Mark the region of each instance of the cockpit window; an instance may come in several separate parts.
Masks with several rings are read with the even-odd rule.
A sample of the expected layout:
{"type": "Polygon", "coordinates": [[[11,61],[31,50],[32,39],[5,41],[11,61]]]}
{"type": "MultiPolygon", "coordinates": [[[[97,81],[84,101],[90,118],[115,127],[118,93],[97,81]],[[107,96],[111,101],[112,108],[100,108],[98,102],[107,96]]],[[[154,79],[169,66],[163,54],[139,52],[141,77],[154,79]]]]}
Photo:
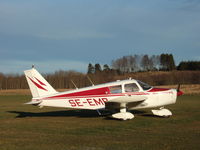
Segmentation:
{"type": "Polygon", "coordinates": [[[110,93],[122,93],[122,89],[121,85],[116,85],[118,86],[114,86],[110,87],[110,93]]]}
{"type": "Polygon", "coordinates": [[[125,92],[138,92],[139,90],[138,86],[134,83],[130,83],[132,84],[125,84],[124,88],[125,86],[125,92]]]}
{"type": "Polygon", "coordinates": [[[137,81],[139,84],[143,89],[144,90],[148,90],[152,88],[151,86],[145,83],[138,80],[137,81]]]}

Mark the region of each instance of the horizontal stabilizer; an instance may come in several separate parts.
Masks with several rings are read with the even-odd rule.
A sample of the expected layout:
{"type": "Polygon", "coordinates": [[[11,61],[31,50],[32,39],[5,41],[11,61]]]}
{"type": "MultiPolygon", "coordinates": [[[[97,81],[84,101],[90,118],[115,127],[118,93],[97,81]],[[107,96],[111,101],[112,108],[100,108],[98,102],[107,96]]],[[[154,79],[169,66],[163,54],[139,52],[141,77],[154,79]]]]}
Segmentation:
{"type": "Polygon", "coordinates": [[[42,103],[40,102],[42,101],[31,101],[23,104],[27,104],[32,105],[38,104],[42,103]]]}

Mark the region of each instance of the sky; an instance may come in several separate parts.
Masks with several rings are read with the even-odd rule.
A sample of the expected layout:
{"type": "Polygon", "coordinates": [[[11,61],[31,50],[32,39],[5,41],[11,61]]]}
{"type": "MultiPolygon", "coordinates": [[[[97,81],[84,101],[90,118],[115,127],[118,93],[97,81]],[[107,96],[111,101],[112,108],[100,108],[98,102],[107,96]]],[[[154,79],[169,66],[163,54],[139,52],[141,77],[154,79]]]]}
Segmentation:
{"type": "Polygon", "coordinates": [[[46,73],[53,72],[57,70],[73,70],[83,72],[87,72],[87,67],[89,63],[111,64],[112,60],[119,58],[123,56],[138,54],[158,55],[162,53],[173,53],[177,65],[180,61],[195,60],[200,61],[200,0],[107,0],[16,0],[0,0],[0,72],[5,73],[23,73],[24,70],[31,68],[32,63],[41,72],[46,73]]]}

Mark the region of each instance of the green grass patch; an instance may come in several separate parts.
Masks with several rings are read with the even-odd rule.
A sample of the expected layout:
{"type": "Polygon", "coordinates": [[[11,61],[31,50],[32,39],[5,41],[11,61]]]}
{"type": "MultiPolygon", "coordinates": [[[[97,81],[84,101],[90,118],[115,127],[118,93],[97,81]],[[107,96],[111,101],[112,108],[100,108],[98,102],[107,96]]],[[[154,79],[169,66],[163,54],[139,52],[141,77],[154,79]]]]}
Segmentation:
{"type": "Polygon", "coordinates": [[[72,150],[109,150],[113,149],[117,150],[130,149],[130,150],[134,149],[138,150],[145,149],[149,150],[162,149],[166,150],[177,149],[183,150],[193,149],[200,150],[199,140],[200,142],[200,95],[186,95],[179,97],[176,104],[167,106],[172,111],[173,116],[169,118],[161,118],[152,116],[150,111],[148,110],[143,113],[136,112],[134,120],[125,121],[121,121],[109,119],[104,116],[100,118],[95,111],[79,110],[74,110],[58,108],[45,107],[41,109],[31,105],[23,105],[32,98],[30,96],[16,95],[8,95],[6,96],[0,96],[0,150],[20,150],[24,149],[29,150],[39,150],[43,149],[54,150],[56,149],[63,150],[67,149],[72,150]]]}

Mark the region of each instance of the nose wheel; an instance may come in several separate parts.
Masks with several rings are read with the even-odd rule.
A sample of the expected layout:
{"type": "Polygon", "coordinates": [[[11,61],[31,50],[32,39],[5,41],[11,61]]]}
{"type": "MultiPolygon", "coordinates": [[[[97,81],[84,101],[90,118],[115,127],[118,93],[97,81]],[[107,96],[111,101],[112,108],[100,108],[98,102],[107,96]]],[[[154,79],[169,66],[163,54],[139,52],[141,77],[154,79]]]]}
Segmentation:
{"type": "Polygon", "coordinates": [[[166,109],[163,107],[159,108],[161,109],[155,110],[151,110],[154,115],[162,117],[167,117],[165,118],[172,116],[172,112],[170,110],[166,109]]]}

